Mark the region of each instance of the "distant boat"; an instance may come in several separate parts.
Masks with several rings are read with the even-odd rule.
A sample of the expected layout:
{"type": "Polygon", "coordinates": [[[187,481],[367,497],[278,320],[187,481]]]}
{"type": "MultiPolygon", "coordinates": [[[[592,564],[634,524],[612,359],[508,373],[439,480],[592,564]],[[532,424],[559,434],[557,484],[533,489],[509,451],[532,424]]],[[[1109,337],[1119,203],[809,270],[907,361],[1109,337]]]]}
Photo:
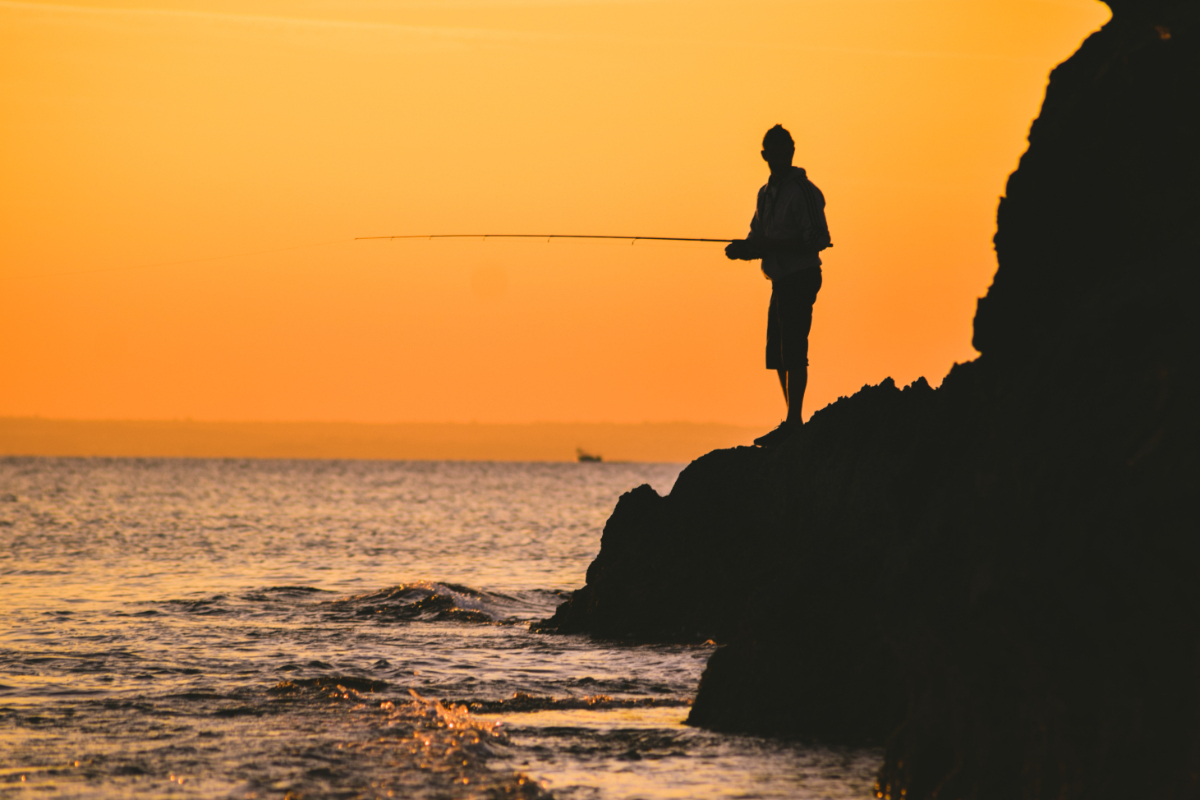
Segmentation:
{"type": "Polygon", "coordinates": [[[592,454],[585,451],[581,448],[577,447],[576,450],[578,463],[597,463],[602,462],[602,456],[598,454],[592,454]]]}

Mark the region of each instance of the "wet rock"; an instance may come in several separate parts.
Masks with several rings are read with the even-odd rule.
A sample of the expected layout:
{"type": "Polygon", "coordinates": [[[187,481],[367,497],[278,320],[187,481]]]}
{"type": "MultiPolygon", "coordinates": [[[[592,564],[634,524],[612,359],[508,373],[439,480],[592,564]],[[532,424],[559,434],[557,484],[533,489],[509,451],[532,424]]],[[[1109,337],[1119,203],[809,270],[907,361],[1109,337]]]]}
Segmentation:
{"type": "Polygon", "coordinates": [[[769,458],[763,450],[745,447],[712,452],[685,468],[669,497],[661,497],[646,484],[622,496],[604,529],[600,553],[588,569],[586,587],[576,591],[540,629],[567,633],[584,631],[603,637],[634,640],[693,641],[728,638],[757,588],[745,578],[753,571],[759,547],[768,545],[759,502],[767,496],[761,483],[769,471],[769,458]]]}
{"type": "Polygon", "coordinates": [[[707,666],[690,720],[713,728],[887,745],[879,786],[882,796],[919,798],[1193,797],[1200,793],[1200,531],[1194,497],[1200,494],[1200,319],[1193,308],[1200,280],[1200,2],[1114,3],[1114,19],[1053,72],[1046,101],[998,214],[999,271],[975,318],[976,361],[955,367],[935,391],[923,381],[901,390],[888,381],[821,409],[798,435],[776,450],[719,450],[690,465],[667,498],[643,486],[621,498],[586,582],[545,627],[632,639],[713,638],[724,644],[707,666]]]}

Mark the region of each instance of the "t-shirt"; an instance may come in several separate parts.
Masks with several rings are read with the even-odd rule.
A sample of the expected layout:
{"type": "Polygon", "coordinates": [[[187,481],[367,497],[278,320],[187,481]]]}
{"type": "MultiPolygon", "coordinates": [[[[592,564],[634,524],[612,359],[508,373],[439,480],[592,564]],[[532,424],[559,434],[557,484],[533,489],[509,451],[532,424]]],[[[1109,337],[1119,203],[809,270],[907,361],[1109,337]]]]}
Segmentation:
{"type": "Polygon", "coordinates": [[[832,246],[824,213],[825,200],[822,193],[807,177],[804,168],[793,167],[788,175],[772,179],[758,191],[756,212],[752,220],[748,239],[782,240],[800,238],[805,244],[805,248],[798,253],[765,255],[762,259],[762,269],[766,277],[773,280],[822,264],[819,251],[832,246]]]}

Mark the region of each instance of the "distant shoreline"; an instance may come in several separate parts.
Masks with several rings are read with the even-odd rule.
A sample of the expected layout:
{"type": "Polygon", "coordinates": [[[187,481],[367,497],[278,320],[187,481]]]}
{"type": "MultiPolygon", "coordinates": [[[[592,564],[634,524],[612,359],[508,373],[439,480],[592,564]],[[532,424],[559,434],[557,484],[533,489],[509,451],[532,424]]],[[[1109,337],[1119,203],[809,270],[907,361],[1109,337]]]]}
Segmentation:
{"type": "Polygon", "coordinates": [[[540,423],[518,424],[442,423],[236,422],[177,420],[76,420],[27,417],[0,418],[0,456],[192,457],[199,458],[526,461],[576,461],[576,448],[601,455],[605,461],[688,462],[711,450],[748,444],[767,427],[680,422],[627,424],[607,423],[540,423]]]}

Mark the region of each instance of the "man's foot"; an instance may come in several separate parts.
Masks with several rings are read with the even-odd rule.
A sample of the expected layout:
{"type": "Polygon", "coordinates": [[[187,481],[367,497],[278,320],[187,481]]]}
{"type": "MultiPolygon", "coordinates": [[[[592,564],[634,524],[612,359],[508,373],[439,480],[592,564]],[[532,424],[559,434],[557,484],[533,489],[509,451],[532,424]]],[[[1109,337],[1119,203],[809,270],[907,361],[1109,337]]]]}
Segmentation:
{"type": "Polygon", "coordinates": [[[792,435],[800,426],[784,420],[773,430],[755,439],[754,444],[761,447],[771,447],[780,444],[792,435]]]}

